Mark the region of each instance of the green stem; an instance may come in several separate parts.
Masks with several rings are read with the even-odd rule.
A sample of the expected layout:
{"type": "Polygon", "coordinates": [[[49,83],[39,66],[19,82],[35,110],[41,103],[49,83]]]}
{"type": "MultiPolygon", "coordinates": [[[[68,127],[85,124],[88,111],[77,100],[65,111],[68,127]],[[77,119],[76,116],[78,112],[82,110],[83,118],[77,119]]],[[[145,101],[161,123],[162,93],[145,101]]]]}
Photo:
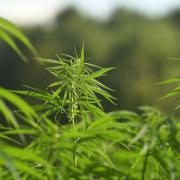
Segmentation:
{"type": "MultiPolygon", "coordinates": [[[[75,106],[74,97],[76,94],[74,85],[72,83],[72,88],[73,90],[71,96],[71,117],[70,115],[71,119],[72,122],[74,128],[76,124],[75,123],[75,115],[74,111],[76,107],[75,106]]],[[[74,156],[73,154],[74,158],[74,165],[77,166],[77,157],[75,153],[75,149],[74,152],[74,156]]],[[[76,139],[73,140],[76,141],[76,139]]]]}
{"type": "Polygon", "coordinates": [[[75,125],[75,112],[74,114],[75,106],[74,108],[75,105],[74,98],[76,95],[76,93],[75,88],[73,82],[72,84],[72,88],[71,101],[71,120],[73,124],[74,127],[75,125]]]}
{"type": "Polygon", "coordinates": [[[145,180],[145,175],[147,167],[147,163],[149,155],[148,151],[145,155],[144,160],[142,172],[142,176],[141,180],[145,180]]]}

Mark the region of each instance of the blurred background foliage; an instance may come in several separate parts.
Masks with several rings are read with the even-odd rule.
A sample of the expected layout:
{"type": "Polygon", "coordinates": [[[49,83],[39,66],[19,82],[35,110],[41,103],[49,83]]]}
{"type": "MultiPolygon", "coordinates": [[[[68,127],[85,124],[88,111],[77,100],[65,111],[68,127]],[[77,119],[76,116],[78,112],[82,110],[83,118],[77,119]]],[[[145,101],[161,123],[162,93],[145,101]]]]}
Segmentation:
{"type": "MultiPolygon", "coordinates": [[[[174,113],[174,108],[177,100],[173,98],[163,101],[157,100],[168,91],[169,87],[163,86],[158,86],[157,83],[171,77],[178,76],[179,66],[178,62],[167,59],[170,57],[180,57],[180,53],[179,49],[180,45],[180,10],[176,10],[163,17],[158,17],[150,18],[126,9],[117,9],[107,20],[101,21],[96,20],[84,15],[74,8],[69,8],[57,15],[53,22],[50,22],[44,26],[37,26],[21,28],[32,42],[41,56],[48,58],[55,58],[57,54],[71,54],[75,52],[75,48],[79,51],[83,43],[85,44],[85,51],[86,61],[105,67],[117,67],[111,72],[109,77],[104,77],[103,82],[114,90],[113,94],[117,99],[117,106],[104,102],[106,111],[121,109],[137,110],[137,106],[148,105],[152,105],[158,107],[167,113],[174,113]]],[[[17,55],[13,51],[9,51],[9,47],[0,40],[0,86],[10,89],[19,89],[24,84],[40,88],[46,87],[52,80],[48,73],[36,61],[32,60],[32,55],[29,55],[30,63],[22,63],[17,55]]],[[[18,41],[17,43],[24,48],[18,41]]]]}

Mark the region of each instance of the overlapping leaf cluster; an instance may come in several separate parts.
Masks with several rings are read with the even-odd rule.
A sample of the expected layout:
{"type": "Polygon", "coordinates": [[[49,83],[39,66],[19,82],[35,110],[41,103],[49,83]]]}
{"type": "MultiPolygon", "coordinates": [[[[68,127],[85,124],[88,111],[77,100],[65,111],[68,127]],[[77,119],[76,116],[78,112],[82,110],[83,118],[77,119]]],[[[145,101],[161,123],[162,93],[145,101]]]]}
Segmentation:
{"type": "Polygon", "coordinates": [[[106,91],[107,87],[99,82],[96,78],[102,76],[112,68],[105,68],[101,69],[93,65],[84,63],[84,49],[82,49],[80,57],[76,57],[58,58],[57,60],[47,59],[37,59],[41,62],[48,66],[47,70],[55,76],[55,82],[48,86],[48,91],[32,88],[28,91],[13,91],[19,94],[27,95],[41,100],[41,103],[34,106],[38,116],[37,124],[42,128],[42,131],[38,131],[39,136],[32,140],[26,148],[31,152],[35,152],[47,162],[46,166],[40,163],[35,166],[34,170],[39,172],[42,176],[48,179],[94,179],[101,178],[116,179],[120,178],[139,179],[173,179],[179,177],[179,129],[177,122],[168,118],[155,109],[148,107],[140,108],[143,112],[142,115],[126,111],[120,111],[108,113],[104,112],[100,101],[97,97],[98,93],[112,102],[113,97],[106,91]],[[95,72],[91,69],[98,69],[95,72]]]}
{"type": "Polygon", "coordinates": [[[55,82],[48,86],[47,91],[29,87],[28,91],[10,91],[0,88],[0,146],[0,179],[13,180],[11,179],[19,180],[40,179],[44,180],[67,179],[111,179],[115,180],[122,179],[147,179],[170,180],[180,179],[180,125],[177,119],[170,118],[160,113],[157,109],[149,107],[140,108],[141,112],[140,115],[127,111],[119,111],[107,113],[103,110],[102,104],[98,97],[101,96],[113,103],[114,98],[107,92],[109,88],[96,79],[104,75],[113,68],[101,68],[91,64],[85,63],[84,52],[84,48],[82,48],[81,55],[73,57],[69,56],[55,60],[39,58],[38,60],[47,66],[46,69],[55,77],[55,82]],[[13,93],[30,96],[40,100],[41,103],[31,106],[13,93]]]}
{"type": "Polygon", "coordinates": [[[83,47],[80,57],[69,57],[69,59],[66,59],[58,57],[58,60],[47,59],[39,58],[38,60],[43,63],[48,64],[47,70],[55,77],[56,81],[48,86],[49,91],[39,90],[39,89],[28,87],[32,90],[26,91],[14,91],[17,93],[26,95],[34,97],[40,99],[43,103],[36,106],[35,107],[36,110],[42,112],[43,116],[46,117],[54,114],[54,120],[58,120],[57,119],[59,115],[63,114],[67,117],[68,121],[74,124],[80,120],[84,121],[84,117],[88,112],[93,111],[97,113],[103,114],[103,108],[100,101],[97,97],[97,93],[102,96],[112,103],[114,98],[106,91],[111,89],[99,82],[96,78],[103,76],[107,72],[114,68],[101,68],[97,66],[88,63],[84,63],[84,49],[83,47]],[[95,73],[91,68],[91,67],[98,69],[95,73]]]}

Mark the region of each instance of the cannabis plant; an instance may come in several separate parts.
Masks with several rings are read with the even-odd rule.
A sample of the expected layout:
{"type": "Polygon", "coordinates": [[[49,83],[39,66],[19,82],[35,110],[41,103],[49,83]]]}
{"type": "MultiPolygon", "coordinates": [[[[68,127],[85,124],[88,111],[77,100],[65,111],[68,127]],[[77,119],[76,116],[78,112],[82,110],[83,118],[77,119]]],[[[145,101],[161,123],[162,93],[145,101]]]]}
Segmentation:
{"type": "Polygon", "coordinates": [[[41,100],[41,104],[34,105],[35,112],[40,115],[38,121],[39,125],[48,128],[44,123],[44,117],[47,123],[52,123],[56,128],[45,130],[46,133],[37,138],[29,148],[34,152],[37,150],[43,152],[39,155],[49,162],[47,172],[45,176],[49,179],[96,179],[100,178],[115,179],[174,179],[179,177],[178,170],[179,162],[178,158],[179,154],[179,129],[175,121],[161,114],[158,110],[148,107],[140,108],[143,112],[142,115],[126,111],[120,111],[108,113],[104,112],[101,102],[96,95],[100,95],[114,104],[114,99],[107,91],[109,88],[97,80],[97,79],[113,68],[102,68],[84,62],[84,48],[82,48],[81,55],[71,56],[67,56],[62,58],[58,56],[56,60],[40,58],[38,60],[46,66],[47,71],[54,76],[55,82],[47,86],[47,91],[29,87],[31,90],[13,92],[33,97],[41,100]]]}
{"type": "MultiPolygon", "coordinates": [[[[21,90],[10,91],[0,88],[0,146],[0,179],[14,180],[27,180],[31,179],[36,180],[52,180],[81,179],[85,180],[102,179],[110,179],[114,180],[123,179],[137,179],[148,180],[152,179],[165,180],[173,180],[180,179],[180,131],[179,121],[169,117],[163,114],[156,109],[151,107],[140,107],[140,114],[128,111],[105,112],[101,100],[103,97],[111,103],[115,103],[116,99],[110,95],[111,89],[99,81],[98,79],[114,68],[103,68],[85,62],[84,48],[83,46],[80,54],[76,53],[75,57],[67,55],[61,57],[57,56],[57,59],[34,58],[39,62],[46,67],[47,71],[53,76],[54,82],[47,86],[45,90],[38,89],[33,87],[26,86],[27,90],[19,91],[21,90]],[[39,100],[39,103],[30,105],[17,95],[26,95],[39,100]]],[[[11,23],[1,20],[0,23],[0,29],[7,31],[19,38],[30,50],[34,52],[31,45],[19,33],[11,23]]],[[[10,43],[9,38],[5,40],[11,45],[24,60],[24,58],[17,48],[10,43]]]]}

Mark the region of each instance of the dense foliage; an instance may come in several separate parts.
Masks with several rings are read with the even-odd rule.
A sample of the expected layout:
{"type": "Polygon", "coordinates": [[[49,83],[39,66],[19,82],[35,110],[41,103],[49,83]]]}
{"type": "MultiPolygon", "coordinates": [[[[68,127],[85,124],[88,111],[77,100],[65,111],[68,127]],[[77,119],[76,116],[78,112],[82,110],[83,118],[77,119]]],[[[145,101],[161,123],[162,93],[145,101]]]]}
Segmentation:
{"type": "Polygon", "coordinates": [[[52,83],[44,90],[26,86],[30,90],[22,90],[10,91],[0,88],[0,111],[2,116],[0,126],[0,179],[4,180],[19,179],[40,179],[44,180],[67,179],[143,179],[174,180],[180,178],[180,127],[179,120],[166,116],[153,107],[141,107],[139,114],[128,111],[121,111],[105,112],[100,99],[104,98],[112,103],[117,101],[110,93],[111,89],[100,82],[98,78],[105,76],[107,72],[114,68],[104,68],[85,62],[84,47],[83,47],[79,56],[77,52],[75,57],[67,55],[55,59],[35,58],[46,67],[47,71],[53,75],[54,82],[52,83]],[[35,105],[29,105],[16,94],[26,95],[39,100],[35,105]]]}

